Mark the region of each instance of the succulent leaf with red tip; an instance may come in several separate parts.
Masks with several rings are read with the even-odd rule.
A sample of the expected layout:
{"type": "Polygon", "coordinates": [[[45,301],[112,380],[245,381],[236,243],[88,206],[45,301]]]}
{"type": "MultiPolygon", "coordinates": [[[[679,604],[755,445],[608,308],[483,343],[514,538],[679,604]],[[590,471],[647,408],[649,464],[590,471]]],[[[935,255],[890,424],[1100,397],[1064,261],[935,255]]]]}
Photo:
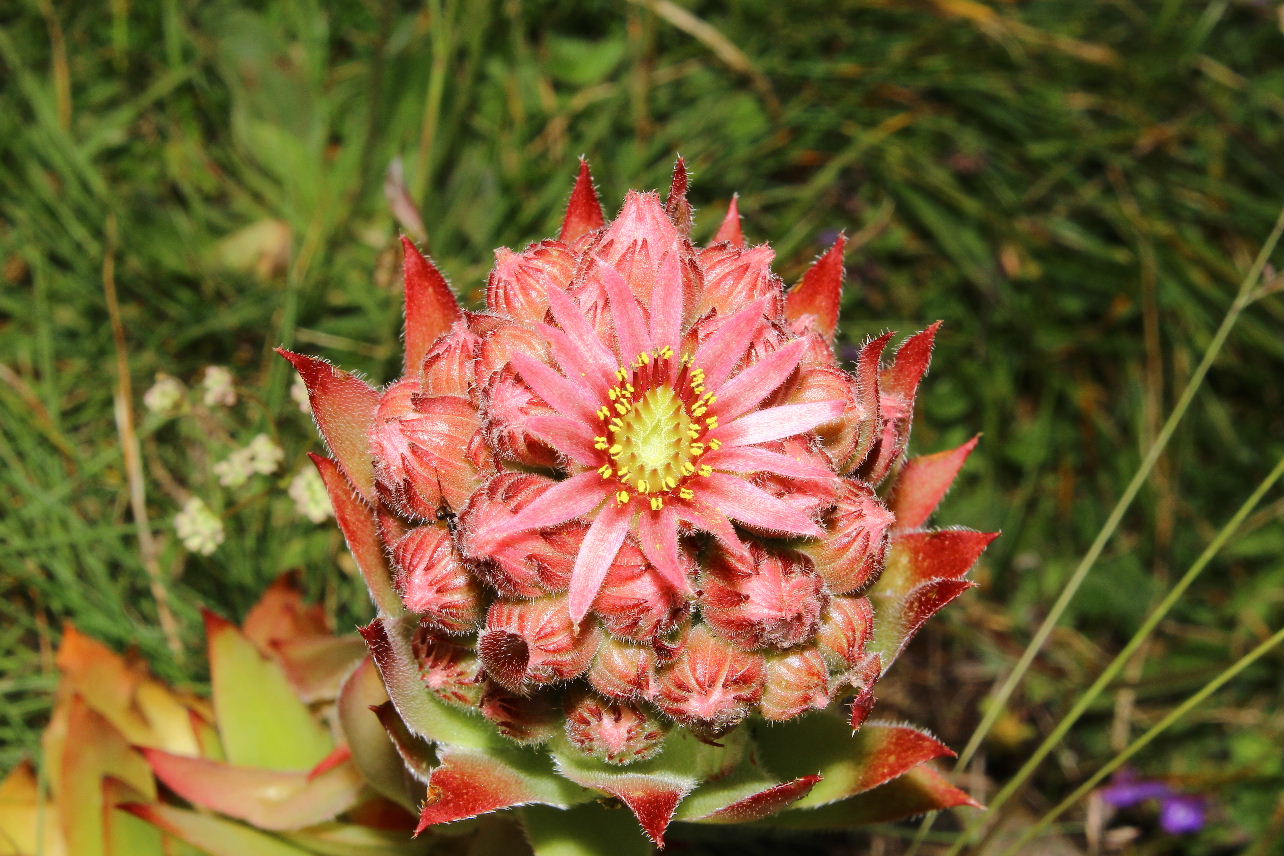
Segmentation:
{"type": "MultiPolygon", "coordinates": [[[[406,374],[377,391],[315,359],[288,354],[309,386],[321,429],[336,458],[318,460],[380,615],[362,631],[391,702],[380,715],[412,770],[430,770],[420,829],[510,807],[540,804],[587,817],[591,800],[608,796],[626,805],[658,846],[670,822],[766,822],[799,815],[798,826],[868,822],[972,802],[920,765],[949,751],[921,731],[870,721],[877,681],[925,620],[971,585],[965,576],[994,535],[923,528],[974,446],[905,461],[914,407],[939,325],[913,335],[885,360],[892,333],[865,342],[850,374],[834,352],[845,269],[841,236],[790,291],[773,272],[770,246],[746,246],[736,199],[709,247],[693,245],[689,175],[679,159],[668,198],[632,191],[609,223],[583,162],[558,236],[518,251],[498,249],[482,312],[462,311],[436,267],[407,243],[406,374]]],[[[532,842],[547,833],[551,815],[543,808],[521,812],[532,842]]]]}

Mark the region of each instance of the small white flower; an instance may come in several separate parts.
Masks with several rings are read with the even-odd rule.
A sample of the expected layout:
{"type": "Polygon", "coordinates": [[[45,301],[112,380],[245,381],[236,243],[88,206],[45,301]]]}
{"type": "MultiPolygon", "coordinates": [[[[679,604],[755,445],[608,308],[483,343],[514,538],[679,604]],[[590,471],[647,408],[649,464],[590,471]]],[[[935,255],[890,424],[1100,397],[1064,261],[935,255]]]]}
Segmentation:
{"type": "Polygon", "coordinates": [[[186,390],[182,383],[172,376],[164,373],[156,373],[153,385],[144,393],[143,402],[147,410],[162,416],[169,416],[175,414],[180,409],[185,397],[186,390]]]}
{"type": "Polygon", "coordinates": [[[301,377],[296,376],[290,391],[291,396],[301,412],[307,414],[311,414],[311,408],[307,386],[301,377]]]}
{"type": "Polygon", "coordinates": [[[190,498],[173,520],[178,537],[189,551],[202,555],[211,555],[224,542],[225,532],[222,521],[198,498],[190,498]]]}
{"type": "Polygon", "coordinates": [[[233,452],[225,459],[213,465],[212,469],[220,484],[229,488],[237,488],[245,484],[256,471],[253,454],[249,448],[243,448],[233,452]]]}
{"type": "Polygon", "coordinates": [[[206,406],[213,407],[230,407],[236,404],[237,396],[234,385],[234,379],[232,374],[226,367],[218,366],[208,366],[205,370],[202,382],[204,393],[203,399],[206,406]]]}
{"type": "Polygon", "coordinates": [[[248,453],[250,465],[254,473],[265,475],[271,474],[277,470],[284,458],[284,452],[267,434],[258,434],[244,450],[248,453]]]}
{"type": "Polygon", "coordinates": [[[314,523],[323,523],[333,512],[329,496],[321,476],[315,468],[310,466],[302,469],[293,477],[288,488],[288,495],[292,499],[299,514],[314,523]]]}

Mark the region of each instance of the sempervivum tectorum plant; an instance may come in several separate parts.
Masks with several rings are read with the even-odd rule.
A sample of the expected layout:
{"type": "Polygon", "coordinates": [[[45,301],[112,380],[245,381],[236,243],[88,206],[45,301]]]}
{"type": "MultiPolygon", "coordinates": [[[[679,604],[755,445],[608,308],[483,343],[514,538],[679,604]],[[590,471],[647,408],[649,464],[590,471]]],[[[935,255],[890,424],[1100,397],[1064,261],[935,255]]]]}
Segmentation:
{"type": "MultiPolygon", "coordinates": [[[[420,828],[535,802],[565,808],[608,795],[626,803],[657,844],[671,820],[833,826],[887,819],[971,801],[921,764],[950,750],[910,727],[867,721],[879,677],[925,620],[970,585],[964,577],[993,536],[968,530],[922,528],[973,446],[905,461],[915,396],[930,359],[935,325],[885,355],[892,333],[864,343],[849,374],[833,352],[843,272],[842,238],[789,290],[772,271],[769,246],[746,247],[734,203],[710,246],[691,244],[686,171],[679,160],[666,203],[655,193],[629,193],[616,220],[606,222],[583,164],[559,236],[516,252],[500,249],[486,288],[486,311],[464,312],[435,266],[405,241],[406,355],[404,376],[380,390],[318,359],[283,352],[308,384],[314,413],[334,457],[316,459],[381,616],[363,631],[395,708],[398,731],[435,748],[422,765],[427,791],[420,828]]],[[[543,810],[527,808],[528,833],[537,841],[543,810]]]]}

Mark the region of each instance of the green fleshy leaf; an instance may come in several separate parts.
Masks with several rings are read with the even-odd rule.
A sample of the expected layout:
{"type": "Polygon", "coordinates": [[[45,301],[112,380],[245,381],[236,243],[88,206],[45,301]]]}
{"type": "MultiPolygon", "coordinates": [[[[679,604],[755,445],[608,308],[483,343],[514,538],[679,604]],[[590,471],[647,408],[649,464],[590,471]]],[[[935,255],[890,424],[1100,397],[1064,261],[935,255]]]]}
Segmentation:
{"type": "Polygon", "coordinates": [[[610,808],[595,803],[566,810],[561,810],[538,806],[527,806],[518,811],[535,856],[601,856],[606,853],[615,856],[649,856],[655,849],[642,835],[633,816],[624,807],[610,808]]]}
{"type": "Polygon", "coordinates": [[[278,770],[309,771],[332,751],[333,743],[326,729],[298,697],[278,664],[266,659],[237,628],[207,611],[206,622],[215,718],[228,761],[233,765],[278,770]]]}
{"type": "Polygon", "coordinates": [[[284,834],[283,838],[321,856],[413,856],[430,853],[438,843],[428,836],[413,839],[409,828],[393,830],[378,829],[350,824],[330,823],[316,826],[304,831],[284,834]]]}
{"type": "Polygon", "coordinates": [[[892,822],[932,811],[964,806],[980,807],[966,793],[950,785],[940,774],[928,767],[918,767],[897,779],[853,797],[818,808],[792,808],[774,816],[757,821],[759,825],[800,830],[849,828],[874,823],[892,822]]]}
{"type": "Polygon", "coordinates": [[[353,761],[365,779],[375,791],[411,811],[416,811],[417,796],[412,794],[413,783],[388,735],[371,708],[387,702],[388,697],[379,674],[372,661],[367,657],[358,666],[345,682],[340,690],[336,707],[340,726],[352,752],[353,761]]]}
{"type": "Polygon", "coordinates": [[[157,803],[128,805],[126,810],[156,826],[165,832],[197,848],[209,856],[314,856],[310,851],[244,825],[212,816],[157,803]]]}

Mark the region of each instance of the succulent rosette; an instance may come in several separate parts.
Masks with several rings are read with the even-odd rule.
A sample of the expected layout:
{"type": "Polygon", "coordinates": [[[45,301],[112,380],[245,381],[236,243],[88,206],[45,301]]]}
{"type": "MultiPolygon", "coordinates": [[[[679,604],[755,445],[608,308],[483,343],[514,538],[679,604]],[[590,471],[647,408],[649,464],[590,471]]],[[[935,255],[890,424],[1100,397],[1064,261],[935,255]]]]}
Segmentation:
{"type": "MultiPolygon", "coordinates": [[[[710,245],[692,244],[686,170],[679,160],[669,195],[630,192],[615,220],[606,222],[586,165],[581,168],[559,236],[516,251],[498,249],[482,313],[463,310],[439,270],[406,240],[405,374],[381,390],[319,359],[284,352],[308,386],[312,408],[333,457],[314,457],[380,614],[363,632],[392,703],[384,718],[405,762],[427,785],[420,829],[514,806],[572,807],[610,796],[626,804],[657,845],[671,821],[841,827],[973,802],[923,763],[951,753],[939,741],[908,726],[868,721],[877,681],[926,619],[973,584],[964,578],[994,535],[961,529],[923,528],[974,445],[906,461],[917,388],[928,367],[937,325],[909,338],[889,357],[890,332],[863,344],[849,373],[833,350],[843,278],[842,238],[789,290],[772,271],[770,246],[747,247],[734,203],[710,245]]],[[[525,808],[527,833],[536,844],[547,809],[525,808]]]]}

